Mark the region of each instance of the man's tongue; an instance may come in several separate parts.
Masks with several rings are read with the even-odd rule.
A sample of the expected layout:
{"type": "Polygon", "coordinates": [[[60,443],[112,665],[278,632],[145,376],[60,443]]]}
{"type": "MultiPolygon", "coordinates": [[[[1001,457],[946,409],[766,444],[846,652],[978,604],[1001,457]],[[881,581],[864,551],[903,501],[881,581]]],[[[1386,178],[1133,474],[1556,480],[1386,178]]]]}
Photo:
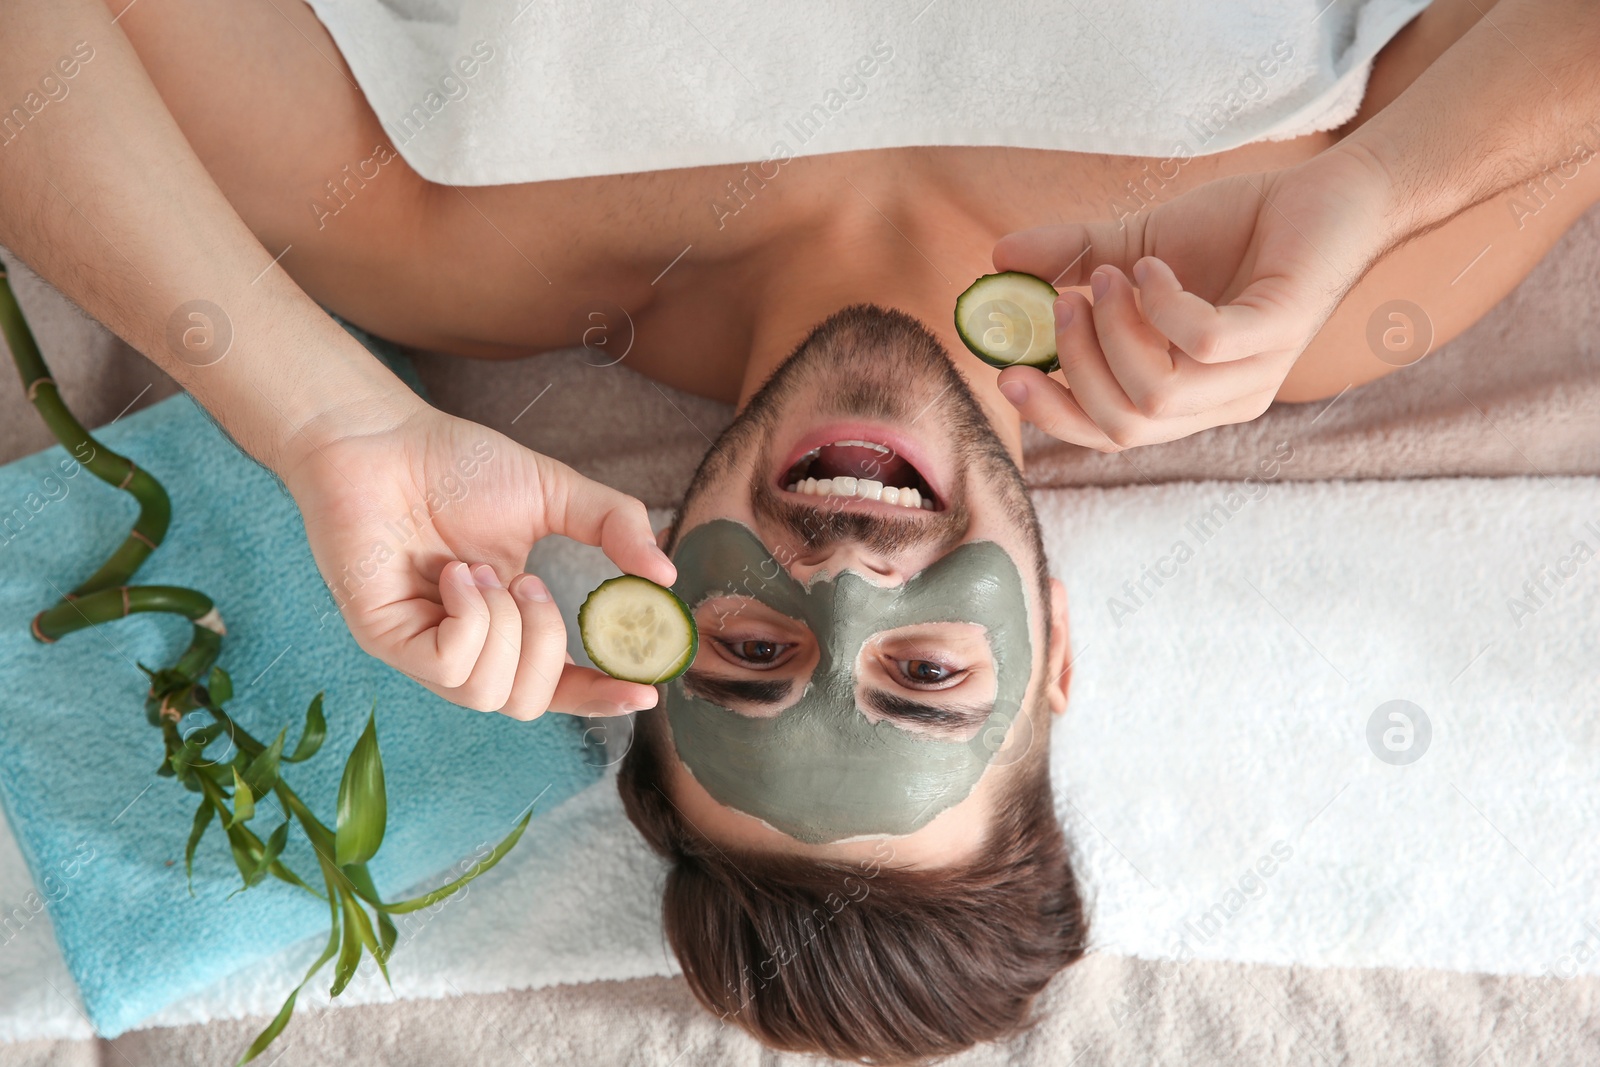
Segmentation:
{"type": "Polygon", "coordinates": [[[830,444],[821,447],[810,468],[809,475],[821,479],[843,476],[872,479],[891,486],[910,486],[918,482],[912,466],[894,453],[860,445],[830,444]]]}

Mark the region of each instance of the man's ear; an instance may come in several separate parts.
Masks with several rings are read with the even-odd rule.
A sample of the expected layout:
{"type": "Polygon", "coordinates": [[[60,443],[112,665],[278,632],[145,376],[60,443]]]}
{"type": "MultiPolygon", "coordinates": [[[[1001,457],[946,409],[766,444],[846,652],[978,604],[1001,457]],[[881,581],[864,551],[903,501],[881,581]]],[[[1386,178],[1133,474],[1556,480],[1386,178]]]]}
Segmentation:
{"type": "Polygon", "coordinates": [[[1047,696],[1052,714],[1060,714],[1065,712],[1071,677],[1070,648],[1066,591],[1063,584],[1057,579],[1051,577],[1049,585],[1050,596],[1049,607],[1051,615],[1051,634],[1048,652],[1049,676],[1046,680],[1047,696]]]}

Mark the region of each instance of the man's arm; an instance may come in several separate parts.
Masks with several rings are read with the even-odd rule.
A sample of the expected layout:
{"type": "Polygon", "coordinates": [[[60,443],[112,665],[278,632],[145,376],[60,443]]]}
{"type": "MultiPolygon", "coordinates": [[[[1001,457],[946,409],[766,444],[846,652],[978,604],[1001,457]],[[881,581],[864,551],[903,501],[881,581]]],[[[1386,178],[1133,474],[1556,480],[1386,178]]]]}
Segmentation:
{"type": "Polygon", "coordinates": [[[1463,211],[1570,159],[1580,140],[1593,144],[1600,131],[1600,5],[1591,0],[1499,0],[1450,48],[1389,105],[1336,145],[1334,151],[1352,152],[1380,170],[1390,191],[1382,248],[1372,258],[1425,233],[1463,211]]]}
{"type": "Polygon", "coordinates": [[[601,547],[619,568],[667,585],[676,579],[673,565],[656,547],[644,505],[479,425],[444,414],[423,403],[289,280],[227,202],[182,135],[127,40],[97,0],[8,0],[0,6],[0,101],[23,101],[15,131],[0,120],[0,241],[186,387],[249,453],[280,475],[301,511],[312,553],[360,647],[455,703],[529,719],[550,709],[595,715],[653,706],[656,690],[565,663],[565,625],[545,586],[523,572],[533,542],[553,532],[601,547]],[[438,485],[474,477],[473,491],[440,510],[434,503],[438,485]],[[224,316],[234,336],[225,357],[210,363],[224,316]],[[416,533],[397,538],[395,528],[421,515],[416,533]]]}
{"type": "Polygon", "coordinates": [[[244,450],[271,469],[282,471],[322,433],[338,428],[390,425],[422,402],[323,312],[274,262],[212,181],[158,94],[128,40],[100,0],[0,4],[0,241],[73,301],[162,368],[212,413],[244,450]]]}

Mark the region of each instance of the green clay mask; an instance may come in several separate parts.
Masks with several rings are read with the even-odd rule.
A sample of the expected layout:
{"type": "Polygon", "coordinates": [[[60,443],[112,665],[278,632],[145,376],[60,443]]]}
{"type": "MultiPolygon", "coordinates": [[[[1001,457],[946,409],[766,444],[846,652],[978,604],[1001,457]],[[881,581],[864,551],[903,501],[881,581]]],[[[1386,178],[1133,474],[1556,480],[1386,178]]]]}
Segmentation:
{"type": "Polygon", "coordinates": [[[692,694],[680,677],[667,684],[664,705],[679,758],[712,797],[804,842],[823,843],[866,835],[908,835],[968,796],[1002,744],[1022,705],[1033,665],[1028,616],[1021,575],[1009,555],[992,541],[966,542],[898,587],[877,587],[852,570],[804,585],[791,578],[747,526],[728,520],[713,520],[687,533],[673,555],[679,576],[673,590],[693,609],[715,595],[749,596],[808,627],[818,644],[819,660],[799,700],[771,718],[742,715],[692,694]],[[855,667],[863,647],[873,635],[916,623],[967,622],[982,626],[994,660],[995,698],[990,715],[971,740],[942,740],[903,729],[888,721],[871,722],[856,705],[855,667]]]}

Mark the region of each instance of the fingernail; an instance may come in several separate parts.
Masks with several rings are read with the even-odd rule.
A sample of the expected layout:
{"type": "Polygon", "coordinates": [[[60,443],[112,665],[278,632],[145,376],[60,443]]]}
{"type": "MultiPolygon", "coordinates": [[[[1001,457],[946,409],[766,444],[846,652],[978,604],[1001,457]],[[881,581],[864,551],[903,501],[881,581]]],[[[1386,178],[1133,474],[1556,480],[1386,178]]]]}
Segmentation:
{"type": "Polygon", "coordinates": [[[1072,302],[1064,299],[1056,301],[1053,305],[1055,315],[1057,331],[1066,329],[1072,322],[1075,312],[1075,307],[1072,302]]]}
{"type": "Polygon", "coordinates": [[[1148,284],[1149,268],[1145,260],[1141,260],[1133,266],[1133,276],[1138,285],[1142,287],[1148,284]]]}
{"type": "Polygon", "coordinates": [[[1028,387],[1023,383],[1015,381],[1008,381],[1000,384],[1000,390],[1007,400],[1015,406],[1020,406],[1026,403],[1029,393],[1028,387]]]}
{"type": "Polygon", "coordinates": [[[526,600],[534,602],[548,602],[551,598],[547,587],[537,575],[525,574],[516,585],[515,590],[516,594],[526,600]]]}
{"type": "Polygon", "coordinates": [[[472,577],[478,586],[484,588],[502,588],[501,583],[493,568],[483,564],[471,568],[472,577]]]}
{"type": "Polygon", "coordinates": [[[1097,269],[1091,276],[1091,289],[1094,297],[1097,301],[1105,296],[1110,284],[1108,272],[1097,269]]]}

